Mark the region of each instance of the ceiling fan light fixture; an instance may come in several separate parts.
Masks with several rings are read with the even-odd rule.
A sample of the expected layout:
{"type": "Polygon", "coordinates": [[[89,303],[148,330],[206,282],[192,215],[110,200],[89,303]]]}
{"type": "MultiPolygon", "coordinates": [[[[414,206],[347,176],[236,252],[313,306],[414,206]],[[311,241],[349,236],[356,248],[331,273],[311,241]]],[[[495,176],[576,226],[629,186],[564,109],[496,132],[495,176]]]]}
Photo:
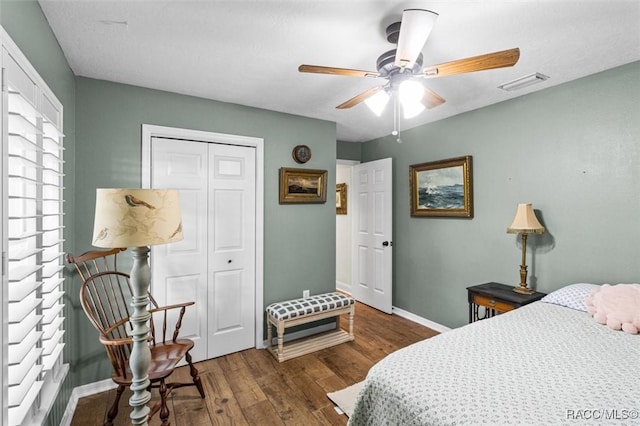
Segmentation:
{"type": "Polygon", "coordinates": [[[400,30],[395,61],[395,65],[400,67],[409,69],[413,67],[418,56],[421,52],[439,14],[428,10],[420,9],[407,9],[403,12],[400,30]]]}
{"type": "Polygon", "coordinates": [[[405,119],[413,118],[424,111],[425,107],[421,101],[424,95],[424,86],[419,82],[411,80],[406,80],[398,85],[398,94],[400,102],[402,106],[403,115],[405,119]]]}
{"type": "Polygon", "coordinates": [[[374,114],[379,117],[381,115],[389,101],[390,97],[386,90],[380,90],[374,95],[370,97],[365,100],[365,104],[369,107],[374,114]]]}
{"type": "Polygon", "coordinates": [[[417,116],[425,110],[425,106],[420,102],[416,102],[412,101],[413,102],[402,102],[401,105],[402,105],[403,117],[406,119],[410,119],[417,116]]]}

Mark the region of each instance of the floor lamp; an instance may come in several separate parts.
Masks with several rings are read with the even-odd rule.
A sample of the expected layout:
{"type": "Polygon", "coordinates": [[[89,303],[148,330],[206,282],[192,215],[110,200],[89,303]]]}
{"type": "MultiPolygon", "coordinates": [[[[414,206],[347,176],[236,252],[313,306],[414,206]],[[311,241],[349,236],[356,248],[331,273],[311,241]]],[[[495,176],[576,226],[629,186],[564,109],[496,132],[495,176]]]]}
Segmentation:
{"type": "Polygon", "coordinates": [[[132,383],[130,387],[133,393],[129,401],[133,410],[130,415],[131,423],[135,425],[147,425],[149,410],[147,404],[150,399],[148,371],[151,356],[148,341],[150,315],[147,309],[149,302],[148,292],[150,281],[150,270],[148,260],[149,246],[169,243],[182,239],[182,225],[178,191],[162,189],[97,189],[93,241],[94,246],[104,248],[133,247],[133,267],[130,275],[133,293],[131,305],[134,311],[130,318],[132,325],[131,335],[133,342],[130,357],[130,366],[132,374],[132,383]]]}
{"type": "Polygon", "coordinates": [[[544,228],[539,222],[532,207],[532,204],[518,204],[515,216],[511,225],[507,229],[507,233],[514,233],[522,235],[522,260],[520,268],[520,287],[514,287],[513,291],[522,294],[531,294],[535,291],[527,287],[526,278],[527,280],[526,249],[527,235],[531,233],[540,234],[544,233],[544,228]]]}

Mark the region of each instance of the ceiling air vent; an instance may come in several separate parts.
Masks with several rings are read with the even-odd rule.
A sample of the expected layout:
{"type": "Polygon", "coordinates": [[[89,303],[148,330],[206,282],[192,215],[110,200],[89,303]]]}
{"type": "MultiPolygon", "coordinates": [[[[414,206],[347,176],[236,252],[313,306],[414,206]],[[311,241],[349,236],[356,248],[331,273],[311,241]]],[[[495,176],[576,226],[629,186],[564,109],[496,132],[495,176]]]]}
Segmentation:
{"type": "Polygon", "coordinates": [[[531,85],[539,83],[548,79],[549,77],[540,73],[534,73],[529,75],[519,78],[503,84],[499,85],[498,88],[507,91],[511,91],[518,90],[531,85]]]}

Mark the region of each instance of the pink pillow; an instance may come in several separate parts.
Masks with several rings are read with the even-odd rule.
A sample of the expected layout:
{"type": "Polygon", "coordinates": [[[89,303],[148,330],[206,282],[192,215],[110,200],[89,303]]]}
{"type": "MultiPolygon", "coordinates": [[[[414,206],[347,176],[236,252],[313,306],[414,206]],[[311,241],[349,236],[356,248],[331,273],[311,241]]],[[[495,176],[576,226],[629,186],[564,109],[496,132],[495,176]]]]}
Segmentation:
{"type": "Polygon", "coordinates": [[[609,327],[615,330],[622,330],[627,333],[636,334],[640,331],[640,284],[620,284],[614,285],[604,284],[599,288],[594,290],[586,301],[587,310],[599,324],[605,324],[609,327]]]}

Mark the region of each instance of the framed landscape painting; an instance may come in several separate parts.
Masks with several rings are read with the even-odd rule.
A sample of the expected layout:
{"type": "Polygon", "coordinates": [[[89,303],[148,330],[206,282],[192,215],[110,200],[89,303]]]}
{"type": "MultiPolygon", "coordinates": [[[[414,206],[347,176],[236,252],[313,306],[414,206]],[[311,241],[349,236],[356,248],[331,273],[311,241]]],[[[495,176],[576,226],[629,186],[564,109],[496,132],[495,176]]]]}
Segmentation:
{"type": "Polygon", "coordinates": [[[411,216],[418,217],[452,217],[473,218],[472,160],[472,156],[466,156],[426,163],[410,165],[411,216]]]}
{"type": "Polygon", "coordinates": [[[292,168],[281,168],[279,180],[279,204],[326,203],[326,192],[327,170],[300,169],[292,168]]]}

